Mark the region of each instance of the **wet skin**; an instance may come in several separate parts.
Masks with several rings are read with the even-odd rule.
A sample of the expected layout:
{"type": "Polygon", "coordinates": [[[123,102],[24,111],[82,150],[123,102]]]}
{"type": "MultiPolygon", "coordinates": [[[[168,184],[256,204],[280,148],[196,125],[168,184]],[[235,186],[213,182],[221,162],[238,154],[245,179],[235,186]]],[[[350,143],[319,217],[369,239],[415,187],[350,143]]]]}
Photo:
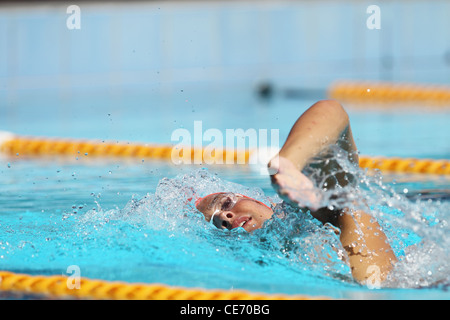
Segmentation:
{"type": "Polygon", "coordinates": [[[212,223],[217,227],[221,229],[227,229],[229,230],[241,227],[248,232],[251,232],[262,227],[265,221],[271,218],[274,212],[268,207],[256,200],[238,196],[238,200],[234,206],[231,209],[227,210],[227,193],[210,194],[203,198],[196,206],[199,211],[202,212],[208,222],[211,222],[211,218],[213,219],[212,223]],[[225,205],[220,206],[221,202],[225,205]]]}

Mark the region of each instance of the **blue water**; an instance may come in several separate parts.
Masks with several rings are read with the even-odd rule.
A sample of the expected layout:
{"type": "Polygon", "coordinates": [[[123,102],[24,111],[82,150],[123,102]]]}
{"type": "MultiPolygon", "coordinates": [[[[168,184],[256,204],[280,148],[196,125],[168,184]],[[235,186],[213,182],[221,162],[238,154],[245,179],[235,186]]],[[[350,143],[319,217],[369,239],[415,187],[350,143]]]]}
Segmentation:
{"type": "MultiPolygon", "coordinates": [[[[67,274],[67,266],[79,265],[83,277],[134,282],[156,282],[179,286],[232,289],[244,289],[258,292],[321,295],[342,298],[448,298],[448,292],[441,286],[429,289],[394,289],[370,290],[353,282],[349,276],[348,267],[338,261],[320,261],[321,255],[328,250],[333,251],[322,240],[337,241],[312,220],[295,218],[309,233],[287,239],[303,244],[296,249],[309,255],[309,259],[298,259],[286,253],[281,245],[283,235],[278,234],[276,226],[253,236],[242,232],[223,232],[212,227],[197,214],[184,205],[187,196],[182,193],[191,188],[194,180],[198,192],[221,188],[245,193],[264,200],[263,194],[275,196],[261,179],[242,169],[209,171],[200,179],[196,168],[175,169],[165,164],[135,162],[93,165],[68,164],[63,162],[26,160],[15,162],[2,173],[2,180],[13,184],[2,184],[1,201],[4,205],[1,212],[1,229],[5,237],[0,242],[0,269],[31,274],[67,274]],[[166,176],[173,177],[177,172],[181,177],[156,186],[159,180],[166,176]],[[240,183],[235,184],[219,178],[225,177],[240,183]],[[312,244],[322,244],[320,252],[312,244]]],[[[400,229],[388,231],[402,234],[403,243],[396,242],[393,246],[399,256],[405,256],[403,251],[420,240],[413,230],[400,229]]],[[[418,259],[415,263],[420,271],[436,268],[435,261],[428,261],[429,265],[422,265],[418,259]]],[[[446,263],[446,257],[439,257],[438,266],[446,263]]],[[[448,210],[448,204],[436,207],[448,210]]],[[[389,213],[389,208],[385,208],[383,212],[389,213]]],[[[431,277],[430,282],[439,280],[431,277]]],[[[418,184],[410,183],[410,187],[418,184]]]]}
{"type": "MultiPolygon", "coordinates": [[[[1,229],[4,236],[0,241],[0,269],[31,274],[67,274],[67,266],[79,265],[83,277],[134,282],[162,283],[178,286],[249,290],[258,292],[318,295],[340,298],[448,298],[448,251],[446,242],[449,201],[440,200],[412,202],[406,199],[406,195],[425,190],[449,189],[450,181],[446,177],[388,174],[368,182],[373,188],[374,209],[382,220],[397,254],[403,261],[396,276],[387,289],[371,290],[352,282],[347,266],[336,259],[321,261],[321,251],[335,252],[330,244],[339,245],[329,233],[314,222],[295,212],[287,224],[276,222],[263,231],[251,235],[240,232],[225,233],[213,228],[185,205],[191,187],[204,191],[231,190],[251,195],[262,200],[268,197],[277,198],[267,178],[251,167],[210,166],[203,177],[199,165],[181,166],[144,159],[95,159],[90,157],[29,159],[19,156],[1,158],[0,173],[1,229]],[[282,234],[288,235],[291,223],[303,226],[305,232],[282,240],[282,234]],[[397,211],[396,206],[419,213],[419,218],[397,211]],[[391,206],[376,202],[385,196],[392,201],[391,206]],[[287,251],[282,245],[293,240],[293,248],[287,251]]],[[[280,128],[280,140],[284,139],[294,120],[311,102],[277,100],[271,105],[262,102],[252,95],[241,93],[220,104],[229,104],[230,108],[219,108],[214,112],[207,112],[207,107],[214,98],[210,97],[183,112],[184,106],[176,95],[170,99],[178,101],[179,113],[172,110],[161,110],[158,118],[130,98],[128,112],[116,115],[119,109],[97,100],[95,109],[79,108],[65,127],[48,117],[57,107],[48,106],[33,114],[34,121],[28,125],[21,119],[32,119],[31,115],[19,108],[15,109],[16,121],[2,124],[3,128],[23,134],[128,141],[154,141],[170,144],[171,129],[192,127],[192,120],[203,119],[205,128],[280,128]]],[[[447,113],[421,113],[381,112],[370,114],[349,111],[358,146],[363,154],[411,156],[448,157],[446,143],[437,138],[447,130],[442,124],[449,118],[447,113]],[[396,129],[399,137],[412,136],[417,140],[408,139],[396,146],[390,139],[399,139],[388,131],[396,129]],[[429,146],[429,140],[435,138],[439,148],[429,146]],[[420,123],[422,130],[420,136],[415,129],[420,123]]]]}
{"type": "MultiPolygon", "coordinates": [[[[253,85],[241,86],[225,86],[210,90],[202,85],[185,84],[175,84],[173,89],[163,92],[143,92],[139,89],[116,93],[112,90],[98,89],[96,93],[81,91],[67,99],[61,99],[58,92],[43,92],[37,93],[25,91],[18,98],[18,104],[5,105],[0,108],[0,129],[24,135],[97,139],[111,141],[170,143],[173,131],[178,128],[185,128],[193,133],[194,121],[202,120],[203,134],[207,129],[215,128],[225,132],[226,129],[279,129],[280,143],[283,143],[296,119],[310,106],[319,99],[327,98],[320,95],[316,98],[307,100],[287,99],[280,95],[268,101],[258,99],[253,85]]],[[[450,157],[450,147],[446,138],[450,136],[450,113],[444,109],[438,110],[429,110],[425,105],[423,111],[419,108],[383,108],[383,111],[361,108],[349,111],[353,133],[360,152],[365,155],[375,155],[445,159],[450,157]]],[[[204,141],[204,147],[209,143],[204,141]]]]}

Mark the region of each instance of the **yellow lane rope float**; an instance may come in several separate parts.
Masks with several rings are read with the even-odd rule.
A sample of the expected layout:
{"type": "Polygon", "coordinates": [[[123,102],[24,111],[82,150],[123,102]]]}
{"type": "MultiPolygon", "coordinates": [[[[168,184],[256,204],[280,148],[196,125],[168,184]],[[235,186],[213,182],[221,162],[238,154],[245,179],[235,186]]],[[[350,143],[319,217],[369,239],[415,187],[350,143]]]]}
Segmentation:
{"type": "MultiPolygon", "coordinates": [[[[160,159],[170,161],[172,158],[172,152],[184,152],[176,150],[170,145],[159,145],[155,144],[147,145],[128,143],[111,143],[91,141],[80,141],[65,139],[56,139],[16,136],[12,134],[3,133],[0,137],[0,153],[15,156],[35,156],[64,155],[76,157],[86,155],[92,156],[115,157],[130,157],[160,159]]],[[[389,172],[415,173],[445,175],[450,175],[450,161],[445,159],[439,160],[433,159],[395,158],[360,156],[359,164],[362,168],[373,169],[389,172]]],[[[240,159],[244,159],[243,163],[248,164],[253,151],[232,151],[234,160],[240,159]]],[[[204,149],[199,150],[191,147],[191,155],[192,159],[198,153],[202,154],[202,160],[208,160],[204,149]]],[[[227,152],[225,149],[222,155],[223,160],[227,158],[227,152]]]]}
{"type": "MultiPolygon", "coordinates": [[[[12,155],[30,156],[51,155],[66,155],[76,157],[86,155],[92,156],[115,157],[125,157],[148,158],[166,160],[171,160],[173,152],[178,152],[180,157],[183,155],[183,150],[175,150],[173,146],[169,145],[149,144],[123,143],[117,143],[94,141],[80,141],[65,139],[39,138],[37,137],[22,137],[3,133],[3,139],[0,138],[0,153],[12,155]]],[[[232,157],[236,160],[242,157],[247,164],[250,153],[247,151],[238,152],[230,151],[234,153],[232,157]]],[[[200,150],[191,147],[191,156],[193,159],[200,150]]],[[[227,158],[227,150],[223,150],[223,159],[227,158]]],[[[202,149],[202,159],[205,160],[206,156],[202,149]]]]}
{"type": "Polygon", "coordinates": [[[410,159],[398,158],[370,157],[360,156],[359,162],[360,168],[377,169],[386,172],[413,173],[429,174],[446,175],[450,175],[450,161],[445,159],[440,160],[430,159],[418,159],[408,158],[410,159]]]}
{"type": "Polygon", "coordinates": [[[393,103],[412,104],[420,104],[425,106],[442,107],[450,107],[450,86],[415,84],[379,82],[355,81],[338,81],[331,85],[328,91],[328,95],[330,98],[345,102],[366,103],[374,103],[389,104],[393,103]]]}
{"type": "Polygon", "coordinates": [[[167,286],[160,284],[135,284],[120,282],[114,282],[81,278],[79,285],[74,287],[71,278],[64,276],[33,276],[24,274],[20,274],[4,271],[0,271],[0,290],[13,292],[43,295],[58,298],[69,298],[105,300],[310,300],[329,299],[325,297],[314,297],[298,295],[289,295],[271,294],[253,293],[241,290],[212,290],[187,288],[167,286]]]}

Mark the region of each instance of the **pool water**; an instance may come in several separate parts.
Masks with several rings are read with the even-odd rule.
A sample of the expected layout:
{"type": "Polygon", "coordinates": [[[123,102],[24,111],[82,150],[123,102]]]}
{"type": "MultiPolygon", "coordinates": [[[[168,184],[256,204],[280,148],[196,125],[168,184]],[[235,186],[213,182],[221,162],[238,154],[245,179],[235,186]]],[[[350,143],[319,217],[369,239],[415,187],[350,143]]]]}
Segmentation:
{"type": "Polygon", "coordinates": [[[279,201],[270,185],[269,179],[250,167],[239,166],[225,167],[176,166],[172,164],[139,159],[124,160],[114,159],[93,160],[86,156],[76,159],[59,158],[45,159],[30,159],[11,157],[2,159],[0,196],[2,205],[0,225],[3,236],[0,242],[0,269],[29,274],[67,274],[68,266],[79,265],[82,277],[133,282],[163,283],[177,286],[249,290],[258,292],[317,295],[340,298],[448,298],[448,226],[446,221],[450,204],[449,200],[408,200],[407,195],[415,195],[424,189],[449,189],[449,179],[433,176],[410,176],[404,175],[366,176],[361,188],[366,188],[374,201],[373,210],[382,223],[401,262],[386,288],[372,290],[352,282],[348,267],[338,259],[336,253],[341,246],[331,231],[319,226],[311,217],[291,209],[287,219],[276,219],[254,234],[248,234],[241,230],[221,231],[205,222],[197,211],[185,203],[193,192],[202,195],[218,191],[236,191],[266,202],[268,198],[279,201]],[[324,252],[332,257],[324,260],[324,252]]]}
{"type": "MultiPolygon", "coordinates": [[[[250,234],[238,231],[224,232],[211,227],[186,202],[193,187],[199,192],[236,191],[267,202],[267,197],[278,200],[267,176],[260,175],[259,168],[242,166],[212,166],[192,165],[182,166],[145,159],[98,159],[85,155],[70,157],[26,158],[20,155],[0,158],[0,227],[3,235],[0,241],[0,269],[27,274],[67,274],[67,266],[78,265],[82,277],[133,282],[161,283],[179,286],[246,290],[269,293],[318,295],[339,298],[449,298],[448,231],[449,198],[419,199],[423,190],[450,190],[450,179],[441,176],[374,174],[359,173],[362,193],[371,201],[373,212],[382,223],[401,262],[385,288],[371,290],[352,281],[347,266],[336,257],[341,245],[330,231],[320,226],[305,213],[289,210],[290,215],[284,222],[275,219],[263,230],[250,234]],[[301,232],[295,234],[293,226],[300,226],[301,232]],[[323,259],[322,252],[327,252],[330,259],[323,259]]],[[[110,141],[171,143],[171,134],[177,127],[192,130],[194,120],[203,120],[203,130],[211,128],[222,130],[229,128],[279,129],[281,145],[295,120],[314,100],[290,100],[279,98],[263,102],[248,88],[227,88],[205,95],[202,90],[185,87],[162,96],[127,95],[113,101],[109,95],[98,97],[85,95],[69,101],[63,114],[47,96],[33,101],[39,109],[30,109],[25,103],[4,109],[0,124],[1,129],[25,135],[96,139],[110,141]]],[[[367,111],[349,110],[354,135],[361,154],[410,157],[449,158],[450,152],[447,142],[449,114],[443,111],[427,112],[416,110],[393,109],[389,111],[367,111]]]]}

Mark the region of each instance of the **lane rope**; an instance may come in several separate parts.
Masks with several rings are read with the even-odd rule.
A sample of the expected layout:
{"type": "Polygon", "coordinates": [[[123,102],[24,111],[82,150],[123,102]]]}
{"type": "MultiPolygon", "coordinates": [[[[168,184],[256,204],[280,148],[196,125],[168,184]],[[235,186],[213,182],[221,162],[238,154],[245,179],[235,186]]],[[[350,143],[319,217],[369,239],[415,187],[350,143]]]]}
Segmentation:
{"type": "MultiPolygon", "coordinates": [[[[193,160],[197,157],[199,161],[207,164],[216,163],[227,163],[226,160],[233,159],[234,163],[249,164],[253,154],[258,152],[254,150],[225,150],[221,153],[209,153],[202,149],[188,148],[184,150],[178,150],[171,145],[126,143],[116,143],[97,141],[31,137],[23,137],[14,135],[10,133],[1,133],[0,138],[0,153],[12,156],[44,156],[63,155],[77,157],[85,156],[108,157],[122,157],[149,158],[170,161],[175,157],[180,158],[186,150],[191,153],[189,158],[193,160]]],[[[450,161],[446,159],[426,159],[367,156],[362,155],[359,162],[361,168],[376,169],[387,172],[412,173],[450,175],[450,161]]]]}
{"type": "Polygon", "coordinates": [[[377,82],[369,81],[337,81],[331,85],[328,91],[328,95],[331,99],[335,99],[344,102],[350,102],[361,103],[361,106],[365,106],[368,103],[376,103],[390,107],[390,104],[418,104],[429,107],[434,107],[443,108],[450,107],[450,86],[402,83],[377,82]]]}
{"type": "Polygon", "coordinates": [[[125,157],[148,158],[166,160],[177,159],[182,158],[185,151],[190,152],[190,158],[201,157],[200,160],[212,162],[217,161],[221,155],[223,163],[229,157],[235,161],[239,160],[242,162],[247,163],[251,154],[247,151],[224,150],[222,154],[205,153],[205,149],[201,150],[194,148],[185,148],[178,150],[171,145],[156,144],[118,143],[88,140],[78,140],[38,137],[27,137],[17,136],[10,134],[4,134],[2,138],[0,134],[0,153],[7,154],[13,156],[40,156],[63,155],[78,157],[85,156],[120,157],[125,157]]]}
{"type": "Polygon", "coordinates": [[[168,286],[161,284],[152,284],[116,282],[83,278],[80,279],[79,285],[75,286],[72,278],[64,276],[40,276],[14,273],[6,271],[0,271],[0,290],[18,293],[43,295],[47,297],[60,298],[96,299],[97,300],[317,300],[330,299],[326,297],[314,297],[303,295],[295,295],[273,294],[254,293],[242,290],[211,290],[168,286]]]}
{"type": "Polygon", "coordinates": [[[359,164],[361,168],[373,169],[377,169],[384,172],[411,173],[445,175],[450,175],[450,161],[445,159],[438,160],[434,159],[397,158],[397,157],[390,158],[382,157],[377,157],[359,156],[359,164]]]}

